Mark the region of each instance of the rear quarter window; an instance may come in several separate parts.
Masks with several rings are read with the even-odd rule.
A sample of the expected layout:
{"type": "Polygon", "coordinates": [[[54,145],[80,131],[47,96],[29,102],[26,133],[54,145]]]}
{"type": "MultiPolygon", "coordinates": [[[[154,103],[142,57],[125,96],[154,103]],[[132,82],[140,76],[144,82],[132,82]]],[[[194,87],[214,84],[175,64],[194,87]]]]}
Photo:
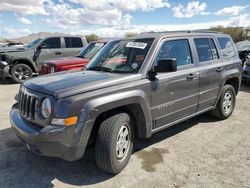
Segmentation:
{"type": "Polygon", "coordinates": [[[225,37],[219,37],[218,40],[222,53],[223,58],[225,58],[226,59],[235,57],[236,55],[235,49],[234,49],[232,41],[229,38],[225,37]]]}

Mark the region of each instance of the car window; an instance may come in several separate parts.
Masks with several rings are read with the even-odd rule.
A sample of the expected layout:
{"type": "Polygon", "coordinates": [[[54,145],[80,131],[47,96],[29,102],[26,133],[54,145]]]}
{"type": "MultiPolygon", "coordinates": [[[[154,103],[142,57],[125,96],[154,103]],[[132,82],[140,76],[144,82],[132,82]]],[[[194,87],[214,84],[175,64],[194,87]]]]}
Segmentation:
{"type": "Polygon", "coordinates": [[[79,48],[83,47],[83,44],[81,38],[77,37],[65,37],[65,42],[66,48],[79,48]]]}
{"type": "Polygon", "coordinates": [[[218,39],[222,52],[223,57],[226,58],[230,58],[235,57],[236,54],[231,40],[229,38],[223,37],[219,37],[218,39]]]}
{"type": "Polygon", "coordinates": [[[164,42],[159,51],[156,59],[157,61],[163,59],[176,59],[177,65],[177,66],[181,66],[190,64],[194,63],[192,61],[190,49],[189,43],[187,39],[182,39],[178,40],[168,41],[164,42]]]}
{"type": "Polygon", "coordinates": [[[194,39],[194,40],[196,47],[198,55],[199,61],[200,62],[204,62],[214,60],[219,58],[217,48],[216,50],[215,44],[212,38],[197,38],[199,39],[194,39]]]}
{"type": "Polygon", "coordinates": [[[90,59],[105,45],[105,43],[99,42],[91,42],[93,43],[89,43],[79,54],[78,57],[80,57],[90,59]]]}
{"type": "Polygon", "coordinates": [[[60,37],[52,37],[54,38],[49,38],[44,41],[43,40],[43,44],[47,47],[44,47],[50,49],[57,48],[61,48],[61,44],[60,37]]]}

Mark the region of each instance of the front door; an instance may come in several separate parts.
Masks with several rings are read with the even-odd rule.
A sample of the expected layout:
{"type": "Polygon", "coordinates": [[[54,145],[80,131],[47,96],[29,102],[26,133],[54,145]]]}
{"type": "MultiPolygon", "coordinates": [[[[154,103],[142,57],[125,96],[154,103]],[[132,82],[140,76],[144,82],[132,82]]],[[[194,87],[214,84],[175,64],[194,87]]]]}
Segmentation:
{"type": "Polygon", "coordinates": [[[189,39],[185,38],[179,38],[175,39],[170,39],[163,41],[155,60],[156,64],[159,59],[176,59],[177,63],[177,71],[169,73],[160,73],[157,75],[155,80],[151,82],[152,94],[152,108],[151,110],[154,121],[154,129],[156,130],[169,125],[196,112],[198,105],[198,101],[199,77],[198,73],[196,69],[196,65],[193,60],[193,55],[190,49],[190,43],[189,39]]]}
{"type": "Polygon", "coordinates": [[[42,42],[42,48],[37,48],[34,57],[35,57],[34,60],[37,64],[39,71],[44,62],[45,61],[51,59],[59,58],[63,57],[63,54],[61,46],[61,38],[59,37],[52,37],[47,39],[42,42]]]}

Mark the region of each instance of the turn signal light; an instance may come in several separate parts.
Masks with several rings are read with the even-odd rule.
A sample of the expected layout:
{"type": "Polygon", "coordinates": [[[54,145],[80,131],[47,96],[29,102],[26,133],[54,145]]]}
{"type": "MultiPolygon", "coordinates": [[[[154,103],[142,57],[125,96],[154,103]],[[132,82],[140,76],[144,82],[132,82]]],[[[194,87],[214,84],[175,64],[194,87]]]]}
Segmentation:
{"type": "Polygon", "coordinates": [[[77,118],[78,120],[77,116],[73,116],[75,117],[66,118],[64,121],[65,126],[69,126],[77,123],[77,118]]]}

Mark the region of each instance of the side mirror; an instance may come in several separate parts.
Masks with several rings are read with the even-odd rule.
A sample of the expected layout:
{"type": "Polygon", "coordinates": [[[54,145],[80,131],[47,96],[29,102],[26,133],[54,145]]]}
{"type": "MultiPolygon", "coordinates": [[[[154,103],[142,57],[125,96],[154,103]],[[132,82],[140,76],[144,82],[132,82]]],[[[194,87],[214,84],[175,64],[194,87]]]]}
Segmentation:
{"type": "Polygon", "coordinates": [[[176,59],[162,59],[157,62],[157,66],[156,64],[153,69],[150,70],[148,74],[150,78],[150,79],[154,79],[158,72],[159,73],[173,72],[177,71],[177,66],[176,59]]]}
{"type": "Polygon", "coordinates": [[[158,61],[156,66],[154,68],[157,73],[168,72],[173,72],[177,71],[177,66],[176,59],[163,59],[158,61]]]}
{"type": "Polygon", "coordinates": [[[47,45],[43,43],[39,45],[38,48],[40,49],[47,48],[47,45]]]}

